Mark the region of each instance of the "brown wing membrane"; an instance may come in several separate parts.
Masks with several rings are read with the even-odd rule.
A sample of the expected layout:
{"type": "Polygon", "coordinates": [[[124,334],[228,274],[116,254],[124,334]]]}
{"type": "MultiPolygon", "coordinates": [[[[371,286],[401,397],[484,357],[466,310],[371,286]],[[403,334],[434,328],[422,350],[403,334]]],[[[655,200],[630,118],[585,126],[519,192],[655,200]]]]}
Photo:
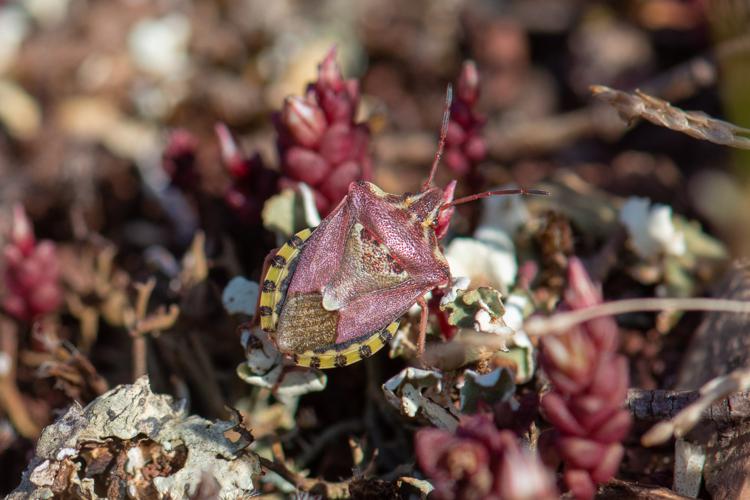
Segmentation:
{"type": "Polygon", "coordinates": [[[278,324],[276,342],[282,352],[299,353],[335,343],[339,313],[325,310],[322,306],[322,296],[318,293],[292,293],[287,296],[278,324]]]}

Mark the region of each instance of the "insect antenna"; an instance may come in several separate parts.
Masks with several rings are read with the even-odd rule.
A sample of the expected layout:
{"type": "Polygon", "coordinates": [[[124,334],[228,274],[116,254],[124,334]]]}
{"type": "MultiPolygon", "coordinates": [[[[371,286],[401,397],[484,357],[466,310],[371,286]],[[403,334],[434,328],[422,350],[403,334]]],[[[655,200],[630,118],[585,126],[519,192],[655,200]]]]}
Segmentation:
{"type": "Polygon", "coordinates": [[[488,191],[471,195],[456,199],[442,205],[441,204],[440,211],[444,210],[450,207],[488,197],[519,194],[524,195],[538,195],[547,196],[551,193],[543,190],[520,188],[510,189],[488,191]]]}
{"type": "Polygon", "coordinates": [[[447,135],[450,115],[450,110],[452,102],[452,96],[453,92],[451,84],[447,86],[444,110],[443,115],[440,136],[438,146],[431,169],[429,176],[423,185],[423,190],[427,189],[431,186],[444,149],[447,135]]]}

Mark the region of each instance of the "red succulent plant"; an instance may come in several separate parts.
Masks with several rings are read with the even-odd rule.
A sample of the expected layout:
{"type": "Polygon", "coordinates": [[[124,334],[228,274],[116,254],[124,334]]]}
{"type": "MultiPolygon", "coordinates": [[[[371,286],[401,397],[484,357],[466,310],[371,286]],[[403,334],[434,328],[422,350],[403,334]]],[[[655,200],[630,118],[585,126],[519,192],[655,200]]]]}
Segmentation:
{"type": "Polygon", "coordinates": [[[494,499],[501,500],[541,500],[557,498],[557,494],[552,476],[535,456],[519,447],[517,437],[510,431],[497,429],[491,416],[486,413],[463,418],[455,433],[433,428],[420,430],[415,437],[415,449],[418,465],[431,481],[435,489],[430,498],[441,500],[494,499]]]}
{"type": "Polygon", "coordinates": [[[252,156],[247,156],[243,153],[226,125],[222,123],[218,123],[215,128],[220,144],[223,162],[231,179],[231,183],[224,195],[225,202],[241,221],[247,224],[256,224],[260,222],[262,210],[265,201],[276,192],[276,184],[279,176],[277,172],[265,167],[262,157],[257,152],[252,156]]]}
{"type": "Polygon", "coordinates": [[[162,166],[165,172],[169,177],[172,184],[184,191],[189,191],[197,188],[200,179],[196,164],[196,155],[198,146],[198,142],[195,136],[190,132],[184,129],[176,129],[170,133],[165,150],[162,155],[162,166]]]}
{"type": "Polygon", "coordinates": [[[275,116],[282,175],[279,184],[280,188],[294,187],[302,181],[313,189],[318,209],[325,217],[347,193],[349,184],[354,180],[371,180],[371,159],[368,151],[370,132],[366,124],[355,122],[359,99],[359,85],[357,79],[344,80],[337,62],[335,49],[331,49],[318,68],[318,79],[309,85],[303,97],[293,96],[287,97],[280,112],[275,116]]]}
{"type": "Polygon", "coordinates": [[[474,109],[479,97],[479,76],[475,63],[471,61],[465,61],[462,67],[458,82],[456,95],[451,107],[451,115],[446,138],[445,163],[457,175],[464,176],[475,173],[476,166],[485,159],[487,152],[486,144],[481,133],[486,120],[474,109]]]}
{"type": "Polygon", "coordinates": [[[3,249],[4,265],[4,295],[2,299],[3,309],[9,314],[23,321],[30,321],[38,316],[57,310],[62,300],[62,292],[59,280],[59,264],[54,243],[48,240],[36,241],[31,224],[22,205],[16,205],[13,209],[11,229],[3,249]]]}
{"type": "MultiPolygon", "coordinates": [[[[543,396],[541,404],[544,416],[554,426],[556,433],[552,440],[554,447],[565,464],[564,480],[577,499],[589,499],[594,497],[596,486],[611,479],[617,470],[624,452],[621,442],[630,430],[631,416],[623,407],[629,383],[627,360],[616,352],[618,337],[617,325],[610,316],[592,320],[561,335],[544,337],[541,344],[541,366],[552,384],[552,390],[543,396]]],[[[591,281],[579,259],[570,258],[568,270],[568,287],[564,296],[565,305],[572,309],[580,309],[602,303],[601,293],[591,281]]]]}

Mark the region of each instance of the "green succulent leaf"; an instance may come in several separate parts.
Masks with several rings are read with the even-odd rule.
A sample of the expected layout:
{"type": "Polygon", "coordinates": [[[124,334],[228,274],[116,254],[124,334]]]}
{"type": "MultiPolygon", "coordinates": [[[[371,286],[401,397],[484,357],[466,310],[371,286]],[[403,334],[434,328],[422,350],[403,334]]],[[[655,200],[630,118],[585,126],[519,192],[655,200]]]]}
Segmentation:
{"type": "Polygon", "coordinates": [[[262,213],[263,226],[268,230],[279,234],[283,240],[287,239],[297,232],[308,227],[305,212],[303,199],[300,194],[290,189],[286,189],[280,193],[271,197],[265,202],[262,213]]]}
{"type": "Polygon", "coordinates": [[[481,310],[486,310],[490,315],[493,320],[499,319],[504,315],[505,311],[502,301],[502,294],[498,291],[492,288],[486,287],[481,287],[476,289],[464,291],[459,291],[454,301],[441,305],[441,309],[448,312],[448,322],[452,325],[462,328],[474,328],[476,313],[481,310]]]}

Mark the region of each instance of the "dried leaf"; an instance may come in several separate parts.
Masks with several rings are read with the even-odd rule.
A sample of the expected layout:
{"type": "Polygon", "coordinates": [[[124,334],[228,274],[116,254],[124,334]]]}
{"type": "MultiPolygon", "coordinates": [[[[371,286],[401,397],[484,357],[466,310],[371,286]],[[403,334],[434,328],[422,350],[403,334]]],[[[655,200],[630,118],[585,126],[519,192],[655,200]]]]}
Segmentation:
{"type": "Polygon", "coordinates": [[[237,374],[246,383],[260,387],[271,389],[278,395],[292,397],[323,390],[327,383],[327,376],[321,371],[297,366],[282,356],[262,330],[257,328],[251,330],[249,328],[242,331],[242,342],[246,352],[246,361],[237,367],[237,374]]]}
{"type": "Polygon", "coordinates": [[[202,231],[197,231],[189,249],[184,256],[182,260],[182,270],[180,274],[180,281],[185,288],[189,288],[195,286],[203,281],[207,278],[209,270],[208,262],[205,251],[205,233],[202,231]]]}
{"type": "Polygon", "coordinates": [[[408,484],[414,487],[420,491],[424,497],[421,498],[425,498],[434,490],[434,486],[426,480],[423,480],[412,477],[406,476],[402,476],[397,481],[408,484]]]}
{"type": "Polygon", "coordinates": [[[723,145],[744,149],[750,149],[750,134],[750,129],[745,129],[724,121],[713,118],[701,112],[682,110],[673,106],[668,102],[637,90],[633,93],[622,92],[605,86],[595,85],[590,88],[594,95],[605,100],[616,109],[621,117],[629,123],[639,117],[661,126],[684,133],[692,137],[723,145]]]}
{"type": "Polygon", "coordinates": [[[271,197],[265,202],[262,213],[263,225],[268,230],[277,233],[280,237],[282,242],[301,230],[310,226],[304,200],[303,195],[287,188],[280,193],[271,197]]]}
{"type": "Polygon", "coordinates": [[[673,219],[673,223],[678,230],[684,233],[688,256],[699,259],[725,260],[729,255],[726,248],[721,241],[709,235],[703,231],[700,224],[696,221],[689,221],[684,218],[676,215],[673,219]]]}
{"type": "Polygon", "coordinates": [[[458,423],[458,417],[451,405],[442,396],[442,374],[436,371],[424,370],[410,367],[403,370],[381,386],[389,403],[400,410],[402,414],[412,418],[422,415],[435,426],[451,430],[455,429],[458,423]]]}
{"type": "Polygon", "coordinates": [[[37,134],[40,127],[42,118],[39,105],[35,99],[21,87],[9,80],[0,79],[0,100],[3,104],[0,108],[0,122],[12,137],[21,140],[30,140],[37,134]]]}
{"type": "Polygon", "coordinates": [[[230,281],[224,289],[222,296],[222,302],[224,307],[229,314],[243,314],[251,317],[255,314],[255,310],[259,293],[259,287],[258,283],[248,280],[241,276],[237,276],[230,281]]]}

